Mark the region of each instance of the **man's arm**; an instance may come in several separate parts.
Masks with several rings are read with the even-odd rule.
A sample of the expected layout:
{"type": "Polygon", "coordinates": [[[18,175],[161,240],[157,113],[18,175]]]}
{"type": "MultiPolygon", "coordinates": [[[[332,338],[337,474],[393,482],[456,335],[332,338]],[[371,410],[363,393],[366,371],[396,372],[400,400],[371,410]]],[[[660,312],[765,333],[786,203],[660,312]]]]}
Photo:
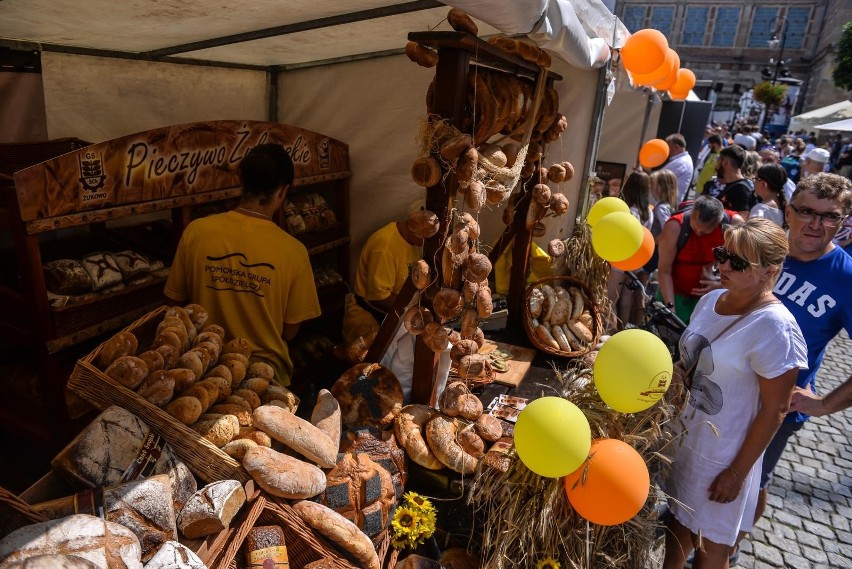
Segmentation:
{"type": "Polygon", "coordinates": [[[852,406],[852,375],[845,382],[824,396],[819,396],[809,389],[796,387],[793,393],[790,410],[813,416],[822,416],[831,414],[843,410],[852,406]]]}
{"type": "Polygon", "coordinates": [[[674,305],[675,297],[672,275],[672,268],[677,251],[676,248],[681,226],[677,221],[671,220],[664,224],[663,229],[657,239],[657,243],[659,259],[658,266],[658,280],[660,292],[665,303],[674,305]]]}
{"type": "Polygon", "coordinates": [[[284,323],[282,335],[285,341],[289,342],[293,340],[298,333],[301,323],[292,324],[284,323]]]}

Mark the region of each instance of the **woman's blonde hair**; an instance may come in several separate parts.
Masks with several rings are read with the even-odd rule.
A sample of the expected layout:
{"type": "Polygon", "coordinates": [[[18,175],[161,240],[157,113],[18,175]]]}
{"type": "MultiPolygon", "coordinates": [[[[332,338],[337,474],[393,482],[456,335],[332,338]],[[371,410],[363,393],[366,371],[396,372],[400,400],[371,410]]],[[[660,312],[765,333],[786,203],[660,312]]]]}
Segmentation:
{"type": "Polygon", "coordinates": [[[761,167],[762,163],[759,153],[754,151],[747,151],[744,163],[741,169],[743,176],[748,179],[753,180],[756,176],[757,170],[761,167]]]}
{"type": "Polygon", "coordinates": [[[787,237],[785,231],[775,223],[765,218],[749,218],[745,223],[733,224],[728,227],[725,233],[725,248],[735,253],[754,266],[769,267],[775,267],[779,269],[775,276],[780,275],[780,270],[789,251],[787,237]]]}
{"type": "Polygon", "coordinates": [[[656,188],[657,197],[658,201],[667,203],[674,209],[677,205],[677,179],[674,173],[666,169],[663,169],[652,172],[651,177],[652,188],[656,188]]]}

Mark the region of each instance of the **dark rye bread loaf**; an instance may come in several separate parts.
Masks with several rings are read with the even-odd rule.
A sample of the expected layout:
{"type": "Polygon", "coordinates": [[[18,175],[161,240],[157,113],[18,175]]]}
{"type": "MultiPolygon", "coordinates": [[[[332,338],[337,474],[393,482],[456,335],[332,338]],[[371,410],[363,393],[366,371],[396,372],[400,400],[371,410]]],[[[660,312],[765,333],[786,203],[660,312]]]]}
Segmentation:
{"type": "MultiPolygon", "coordinates": [[[[124,481],[125,473],[131,465],[136,463],[143,445],[150,445],[157,439],[145,423],[125,409],[115,406],[109,406],[53,459],[51,466],[74,485],[87,487],[104,486],[115,486],[124,481]]],[[[177,458],[170,446],[161,439],[162,447],[159,456],[150,467],[150,471],[144,469],[131,478],[164,474],[169,476],[175,511],[179,511],[197,488],[195,478],[184,463],[177,458]]]]}

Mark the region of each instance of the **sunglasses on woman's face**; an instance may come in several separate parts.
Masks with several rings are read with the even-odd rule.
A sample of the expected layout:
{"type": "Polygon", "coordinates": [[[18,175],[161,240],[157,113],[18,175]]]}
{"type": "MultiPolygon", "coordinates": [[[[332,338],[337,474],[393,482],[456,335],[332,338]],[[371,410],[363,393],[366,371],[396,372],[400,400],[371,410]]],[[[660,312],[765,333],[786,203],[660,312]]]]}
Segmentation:
{"type": "Polygon", "coordinates": [[[713,248],[714,257],[717,263],[722,264],[726,262],[730,262],[731,268],[735,271],[742,272],[751,266],[750,262],[729,251],[721,246],[713,248]]]}

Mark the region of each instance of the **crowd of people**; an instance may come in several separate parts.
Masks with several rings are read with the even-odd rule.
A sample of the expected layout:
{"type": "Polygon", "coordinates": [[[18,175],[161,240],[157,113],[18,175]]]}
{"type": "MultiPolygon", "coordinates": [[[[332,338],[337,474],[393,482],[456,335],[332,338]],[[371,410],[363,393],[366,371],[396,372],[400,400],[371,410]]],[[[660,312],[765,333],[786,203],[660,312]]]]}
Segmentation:
{"type": "MultiPolygon", "coordinates": [[[[688,325],[680,341],[679,373],[684,389],[681,439],[665,486],[668,502],[665,569],[681,569],[688,558],[698,567],[729,567],[737,563],[739,543],[763,514],[774,469],[790,438],[805,425],[809,416],[827,415],[852,406],[852,376],[828,394],[819,395],[814,382],[827,345],[843,328],[852,335],[852,225],[851,145],[835,137],[823,146],[806,137],[783,136],[773,141],[748,127],[734,134],[711,126],[694,165],[680,135],[669,135],[670,160],[655,172],[631,172],[619,195],[629,204],[631,213],[653,232],[656,244],[655,255],[636,275],[645,283],[656,274],[659,298],[688,325]],[[645,210],[647,193],[651,211],[645,210]]],[[[611,332],[643,322],[642,298],[625,289],[623,273],[613,269],[608,285],[616,317],[610,323],[611,332]]]]}

